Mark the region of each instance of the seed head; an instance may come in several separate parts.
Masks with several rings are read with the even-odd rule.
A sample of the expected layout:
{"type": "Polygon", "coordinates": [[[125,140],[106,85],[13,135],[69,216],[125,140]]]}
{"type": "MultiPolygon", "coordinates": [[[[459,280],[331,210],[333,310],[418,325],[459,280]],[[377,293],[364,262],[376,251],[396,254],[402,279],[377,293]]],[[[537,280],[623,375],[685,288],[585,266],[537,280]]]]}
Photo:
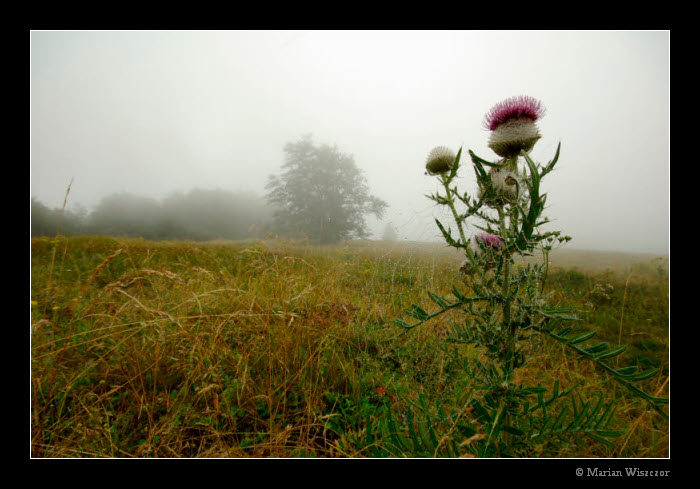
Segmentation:
{"type": "Polygon", "coordinates": [[[430,175],[435,175],[445,173],[451,170],[455,160],[456,156],[454,152],[448,148],[443,146],[438,146],[431,150],[428,156],[426,164],[426,169],[430,175]]]}

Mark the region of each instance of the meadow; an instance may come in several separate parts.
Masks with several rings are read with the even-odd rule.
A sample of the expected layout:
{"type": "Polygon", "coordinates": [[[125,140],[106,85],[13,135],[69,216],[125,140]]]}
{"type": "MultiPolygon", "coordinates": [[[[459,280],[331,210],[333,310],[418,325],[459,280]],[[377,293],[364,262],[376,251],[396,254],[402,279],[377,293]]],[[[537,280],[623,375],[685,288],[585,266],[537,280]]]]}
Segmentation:
{"type": "MultiPolygon", "coordinates": [[[[429,291],[445,297],[460,280],[458,269],[461,257],[442,245],[355,241],[329,247],[282,240],[185,242],[84,236],[31,239],[31,427],[31,457],[260,457],[472,457],[481,434],[475,428],[470,401],[475,396],[464,363],[479,352],[444,342],[459,311],[449,312],[405,334],[393,324],[413,302],[430,309],[429,291]]],[[[556,303],[577,309],[583,328],[598,330],[597,339],[629,347],[618,364],[661,369],[659,374],[641,384],[646,393],[669,397],[669,269],[667,257],[563,250],[552,252],[548,286],[556,303]]],[[[523,382],[566,388],[582,380],[578,393],[585,400],[601,389],[616,405],[615,425],[623,432],[610,445],[583,438],[539,440],[519,456],[553,458],[569,457],[652,458],[669,456],[669,422],[611,381],[591,363],[569,354],[562,346],[544,341],[531,345],[538,355],[520,371],[523,382]]]]}

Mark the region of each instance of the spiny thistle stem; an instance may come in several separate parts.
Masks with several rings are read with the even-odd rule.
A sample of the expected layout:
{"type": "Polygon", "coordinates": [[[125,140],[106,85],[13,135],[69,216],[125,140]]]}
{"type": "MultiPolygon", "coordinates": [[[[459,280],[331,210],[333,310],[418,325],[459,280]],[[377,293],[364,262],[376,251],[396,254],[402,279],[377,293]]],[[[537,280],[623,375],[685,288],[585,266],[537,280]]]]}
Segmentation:
{"type": "Polygon", "coordinates": [[[446,192],[446,198],[448,201],[448,205],[451,210],[456,223],[458,227],[459,232],[462,244],[467,244],[461,221],[458,216],[454,203],[454,199],[450,190],[449,185],[449,177],[442,175],[441,180],[446,192]]]}
{"type": "Polygon", "coordinates": [[[454,198],[449,188],[450,178],[446,174],[442,174],[440,179],[445,189],[447,202],[457,225],[460,236],[461,242],[465,247],[464,249],[473,269],[479,277],[483,277],[483,272],[477,262],[473,252],[468,246],[468,242],[465,236],[461,220],[459,219],[457,211],[455,207],[454,198]]]}
{"type": "Polygon", "coordinates": [[[544,293],[544,291],[546,284],[548,274],[549,264],[549,250],[545,248],[542,249],[543,254],[544,266],[544,273],[541,281],[540,294],[544,293]]]}
{"type": "MultiPolygon", "coordinates": [[[[503,319],[505,328],[509,328],[510,322],[510,303],[509,299],[510,293],[510,255],[507,251],[503,253],[504,266],[502,291],[503,301],[504,299],[503,308],[504,317],[503,319]]],[[[505,236],[506,232],[506,220],[503,206],[497,206],[501,230],[501,236],[505,236]]]]}

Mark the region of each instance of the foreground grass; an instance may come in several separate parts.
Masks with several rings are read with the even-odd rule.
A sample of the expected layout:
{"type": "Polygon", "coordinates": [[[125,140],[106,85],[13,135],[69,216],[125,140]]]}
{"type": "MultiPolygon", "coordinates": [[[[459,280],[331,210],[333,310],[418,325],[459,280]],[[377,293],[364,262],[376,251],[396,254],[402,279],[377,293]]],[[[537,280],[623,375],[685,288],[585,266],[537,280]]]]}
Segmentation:
{"type": "MultiPolygon", "coordinates": [[[[459,279],[456,272],[457,257],[443,251],[361,243],[328,248],[282,242],[217,243],[154,242],[94,237],[31,240],[31,366],[32,397],[31,449],[33,457],[378,457],[470,456],[469,402],[473,393],[461,362],[473,352],[448,350],[443,343],[452,316],[445,315],[404,336],[390,323],[411,303],[428,305],[427,290],[445,296],[459,279]],[[428,448],[420,443],[422,422],[439,441],[428,448]],[[447,451],[450,440],[457,442],[461,453],[447,451]]],[[[579,309],[585,326],[599,329],[599,338],[631,345],[624,362],[661,368],[664,373],[648,381],[643,388],[653,394],[668,395],[668,271],[657,264],[644,264],[621,272],[568,269],[551,271],[551,286],[558,300],[579,309]]],[[[583,397],[602,387],[618,404],[618,418],[625,431],[613,446],[575,443],[537,444],[524,457],[668,457],[668,424],[639,401],[605,383],[603,374],[587,381],[581,391],[583,397]]],[[[524,383],[530,378],[549,386],[556,380],[564,387],[588,376],[591,365],[571,357],[555,345],[541,344],[537,360],[523,369],[524,383]]]]}

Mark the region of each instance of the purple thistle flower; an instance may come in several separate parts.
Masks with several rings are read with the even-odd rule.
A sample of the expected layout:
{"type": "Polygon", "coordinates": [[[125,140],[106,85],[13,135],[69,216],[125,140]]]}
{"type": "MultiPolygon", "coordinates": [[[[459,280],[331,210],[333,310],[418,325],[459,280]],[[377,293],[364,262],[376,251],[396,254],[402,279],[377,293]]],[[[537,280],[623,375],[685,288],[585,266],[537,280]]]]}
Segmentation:
{"type": "Polygon", "coordinates": [[[540,101],[528,96],[519,96],[507,99],[494,106],[486,116],[484,122],[484,126],[492,131],[489,142],[489,146],[495,153],[504,158],[516,158],[522,151],[530,152],[537,141],[541,137],[535,123],[546,112],[540,101]]]}
{"type": "Polygon", "coordinates": [[[499,236],[490,234],[483,232],[474,237],[474,242],[478,245],[479,243],[488,248],[496,250],[505,247],[499,236]]]}
{"type": "Polygon", "coordinates": [[[545,108],[539,100],[529,96],[516,96],[505,100],[493,106],[486,116],[484,122],[484,126],[488,129],[492,131],[508,121],[520,119],[528,119],[533,123],[545,115],[545,108]]]}

